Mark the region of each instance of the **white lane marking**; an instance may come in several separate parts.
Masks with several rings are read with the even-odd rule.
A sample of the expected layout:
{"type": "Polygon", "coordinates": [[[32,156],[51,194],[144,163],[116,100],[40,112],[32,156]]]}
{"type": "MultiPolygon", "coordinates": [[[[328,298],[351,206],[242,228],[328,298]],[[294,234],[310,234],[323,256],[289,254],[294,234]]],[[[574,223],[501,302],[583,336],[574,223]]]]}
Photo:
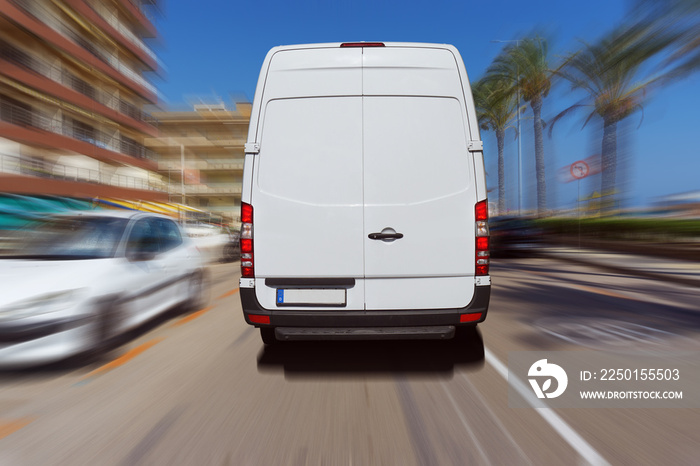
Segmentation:
{"type": "Polygon", "coordinates": [[[442,386],[449,399],[452,404],[454,410],[459,417],[473,444],[484,461],[482,464],[493,464],[489,460],[486,454],[482,448],[481,448],[479,440],[476,437],[473,431],[470,427],[463,414],[453,397],[447,388],[444,381],[442,382],[442,386]]]}
{"type": "Polygon", "coordinates": [[[609,464],[592,446],[551,409],[539,400],[533,401],[531,395],[531,390],[521,381],[514,376],[510,376],[507,367],[488,349],[484,347],[485,359],[506,381],[510,383],[513,387],[560,436],[590,465],[601,466],[609,464]]]}
{"type": "Polygon", "coordinates": [[[521,459],[526,459],[528,464],[533,464],[526,454],[512,436],[492,409],[476,387],[471,382],[465,373],[461,373],[462,376],[465,382],[470,388],[472,392],[478,399],[482,406],[484,407],[498,427],[505,436],[515,447],[519,453],[521,459]]]}

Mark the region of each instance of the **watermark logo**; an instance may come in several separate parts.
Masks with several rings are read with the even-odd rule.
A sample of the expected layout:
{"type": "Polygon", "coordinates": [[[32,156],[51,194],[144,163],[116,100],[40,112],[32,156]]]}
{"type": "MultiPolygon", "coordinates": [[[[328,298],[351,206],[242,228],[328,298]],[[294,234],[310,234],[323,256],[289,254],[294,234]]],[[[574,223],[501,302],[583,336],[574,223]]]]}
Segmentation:
{"type": "Polygon", "coordinates": [[[561,395],[566,389],[568,382],[568,378],[566,373],[563,368],[555,364],[548,363],[546,359],[542,359],[535,362],[530,368],[528,372],[528,377],[536,377],[528,379],[537,397],[541,399],[545,398],[555,398],[561,395]],[[557,383],[554,391],[549,391],[552,387],[552,379],[555,379],[557,383]],[[542,385],[539,384],[538,379],[544,379],[542,385]]]}

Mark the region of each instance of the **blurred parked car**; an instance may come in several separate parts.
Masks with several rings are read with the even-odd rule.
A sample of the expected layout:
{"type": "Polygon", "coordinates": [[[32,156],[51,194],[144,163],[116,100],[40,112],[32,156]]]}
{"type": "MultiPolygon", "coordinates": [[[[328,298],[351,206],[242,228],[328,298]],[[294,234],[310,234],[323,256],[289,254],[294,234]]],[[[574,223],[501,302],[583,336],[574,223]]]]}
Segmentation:
{"type": "Polygon", "coordinates": [[[205,262],[209,263],[224,262],[231,262],[238,259],[238,238],[227,228],[209,224],[200,223],[186,225],[185,230],[187,234],[194,242],[198,249],[202,252],[205,262]]]}
{"type": "Polygon", "coordinates": [[[493,218],[489,220],[489,226],[491,241],[491,256],[496,257],[507,257],[528,255],[532,255],[536,254],[543,244],[543,229],[537,226],[533,219],[526,217],[503,216],[493,218]]]}
{"type": "Polygon", "coordinates": [[[0,295],[0,367],[24,366],[53,362],[83,352],[103,348],[105,343],[114,337],[147,321],[175,306],[198,307],[203,304],[205,289],[203,263],[199,252],[191,241],[170,218],[161,215],[130,211],[94,211],[52,215],[16,236],[0,253],[0,281],[2,288],[0,295]]]}

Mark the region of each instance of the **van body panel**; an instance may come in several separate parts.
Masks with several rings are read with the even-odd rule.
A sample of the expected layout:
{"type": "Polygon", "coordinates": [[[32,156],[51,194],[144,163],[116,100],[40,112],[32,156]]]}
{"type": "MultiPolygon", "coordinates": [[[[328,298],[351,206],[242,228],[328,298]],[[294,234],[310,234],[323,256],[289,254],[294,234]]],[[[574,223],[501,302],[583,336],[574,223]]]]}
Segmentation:
{"type": "Polygon", "coordinates": [[[268,101],[283,98],[330,96],[362,96],[362,49],[321,47],[319,48],[276,48],[271,50],[266,58],[256,92],[251,121],[258,124],[250,124],[248,142],[257,141],[268,101]]]}
{"type": "MultiPolygon", "coordinates": [[[[256,277],[263,278],[297,277],[301,278],[324,277],[343,277],[362,278],[364,274],[363,247],[363,224],[362,159],[357,155],[362,153],[362,97],[320,97],[271,100],[267,106],[262,132],[262,143],[254,164],[254,188],[251,198],[254,208],[255,261],[256,277]],[[266,138],[267,133],[275,136],[266,138]]],[[[348,309],[364,309],[363,288],[357,285],[348,291],[348,309]]],[[[275,307],[276,289],[262,286],[256,288],[261,303],[275,307]]]]}
{"type": "Polygon", "coordinates": [[[365,279],[365,285],[366,305],[369,313],[384,310],[398,310],[402,309],[429,310],[457,308],[462,308],[468,305],[474,294],[474,278],[463,276],[459,277],[449,276],[441,277],[405,277],[397,278],[365,279]],[[464,296],[468,296],[467,301],[463,300],[464,296]]]}
{"type": "Polygon", "coordinates": [[[354,49],[320,48],[314,49],[287,50],[276,53],[271,59],[264,91],[267,101],[277,98],[326,96],[362,95],[362,49],[354,49]]]}
{"type": "Polygon", "coordinates": [[[369,279],[365,295],[367,309],[405,309],[408,303],[418,309],[429,309],[436,306],[435,295],[440,294],[441,308],[464,307],[471,299],[473,292],[474,259],[474,215],[473,206],[476,200],[465,126],[461,103],[455,98],[429,97],[364,97],[363,102],[364,128],[363,135],[364,173],[365,277],[369,279]],[[403,234],[402,238],[390,242],[368,239],[371,232],[381,232],[386,227],[403,234]],[[468,277],[472,284],[440,287],[439,281],[450,282],[437,277],[468,277]],[[407,286],[396,285],[395,280],[411,277],[407,286]],[[401,295],[386,293],[389,289],[401,289],[401,295]],[[409,115],[397,124],[396,115],[409,115]],[[434,293],[438,287],[441,293],[434,293]]]}
{"type": "Polygon", "coordinates": [[[457,63],[453,51],[445,48],[387,47],[364,48],[363,59],[363,95],[428,96],[437,96],[454,97],[464,103],[464,91],[457,67],[457,63]]]}

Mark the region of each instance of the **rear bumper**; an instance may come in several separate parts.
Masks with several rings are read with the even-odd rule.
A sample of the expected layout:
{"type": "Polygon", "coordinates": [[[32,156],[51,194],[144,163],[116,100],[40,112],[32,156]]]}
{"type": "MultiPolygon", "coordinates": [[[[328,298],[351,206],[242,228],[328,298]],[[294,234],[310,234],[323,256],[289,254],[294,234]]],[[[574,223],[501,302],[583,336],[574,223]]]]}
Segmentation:
{"type": "Polygon", "coordinates": [[[312,327],[308,328],[296,327],[275,327],[276,339],[285,341],[306,340],[392,340],[415,339],[450,339],[454,337],[455,331],[455,326],[425,326],[421,327],[380,327],[370,328],[366,327],[334,328],[322,328],[312,327]]]}
{"type": "Polygon", "coordinates": [[[246,322],[257,327],[271,327],[332,328],[365,328],[455,326],[476,324],[485,320],[490,300],[490,285],[475,287],[475,292],[471,302],[465,308],[424,310],[371,310],[353,311],[341,310],[337,308],[317,309],[310,311],[289,310],[281,309],[270,310],[262,308],[256,297],[254,288],[240,288],[240,294],[243,311],[246,322]],[[263,324],[255,323],[250,320],[250,315],[270,317],[270,324],[263,324]],[[461,315],[481,313],[481,318],[468,322],[461,322],[461,315]]]}

